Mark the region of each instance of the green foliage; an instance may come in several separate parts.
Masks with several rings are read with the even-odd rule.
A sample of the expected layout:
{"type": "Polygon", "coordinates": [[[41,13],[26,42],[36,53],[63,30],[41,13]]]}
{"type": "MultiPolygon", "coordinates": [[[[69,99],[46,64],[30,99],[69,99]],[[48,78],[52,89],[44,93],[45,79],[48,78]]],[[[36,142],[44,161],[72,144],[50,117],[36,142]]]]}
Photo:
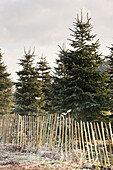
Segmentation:
{"type": "Polygon", "coordinates": [[[11,104],[12,96],[12,89],[13,83],[11,81],[9,76],[11,75],[8,73],[7,74],[7,69],[2,60],[2,56],[3,57],[0,51],[0,114],[2,114],[2,115],[10,112],[11,106],[12,102],[11,104]]]}
{"type": "Polygon", "coordinates": [[[44,93],[44,100],[46,104],[45,103],[44,109],[47,110],[49,109],[49,101],[50,91],[51,79],[50,72],[51,68],[49,67],[47,62],[46,57],[42,57],[44,56],[41,57],[39,62],[37,62],[37,66],[36,69],[39,73],[39,78],[38,78],[41,84],[41,88],[43,93],[44,93]]]}
{"type": "Polygon", "coordinates": [[[19,76],[18,82],[15,83],[16,85],[15,101],[16,105],[16,112],[17,112],[22,115],[29,114],[33,114],[37,112],[37,106],[39,109],[39,111],[41,111],[41,107],[43,107],[45,103],[43,100],[44,99],[44,95],[41,89],[41,84],[39,80],[38,81],[39,75],[38,71],[36,71],[35,67],[33,65],[34,58],[34,54],[30,54],[30,52],[28,52],[28,55],[26,52],[23,59],[20,59],[20,61],[19,65],[23,66],[22,67],[22,70],[17,72],[18,78],[19,76]],[[36,97],[41,97],[40,102],[39,100],[38,102],[36,97]]]}
{"type": "Polygon", "coordinates": [[[92,27],[90,23],[90,19],[87,14],[87,21],[83,23],[82,13],[81,15],[81,19],[79,19],[78,14],[76,20],[73,25],[75,30],[71,29],[70,29],[72,33],[71,35],[74,39],[70,39],[71,43],[71,49],[67,50],[60,48],[60,52],[57,60],[56,61],[57,66],[55,69],[53,87],[52,85],[53,95],[53,99],[52,103],[54,107],[52,108],[58,112],[60,112],[65,111],[72,108],[74,117],[78,119],[95,119],[96,117],[100,118],[101,114],[99,115],[100,110],[104,109],[105,110],[107,106],[103,105],[106,100],[106,91],[107,93],[105,79],[106,81],[106,75],[98,70],[99,66],[102,65],[103,61],[101,54],[99,54],[99,40],[95,41],[94,38],[97,36],[92,34],[91,35],[92,27]]]}
{"type": "Polygon", "coordinates": [[[109,111],[110,109],[113,113],[113,43],[111,47],[109,47],[110,51],[110,55],[106,56],[106,58],[108,62],[109,66],[107,70],[108,74],[108,81],[107,81],[109,92],[108,90],[109,102],[109,111]]]}

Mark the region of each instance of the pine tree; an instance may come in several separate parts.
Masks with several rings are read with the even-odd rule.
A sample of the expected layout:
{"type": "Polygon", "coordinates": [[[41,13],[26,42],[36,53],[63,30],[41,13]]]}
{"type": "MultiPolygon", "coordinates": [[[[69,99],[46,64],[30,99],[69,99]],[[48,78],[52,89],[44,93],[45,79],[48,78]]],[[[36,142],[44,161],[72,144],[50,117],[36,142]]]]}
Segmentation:
{"type": "Polygon", "coordinates": [[[2,57],[3,57],[0,51],[0,114],[3,114],[1,115],[9,113],[11,108],[11,105],[12,101],[11,103],[12,97],[12,89],[13,83],[11,81],[10,76],[9,78],[10,75],[7,71],[6,65],[5,67],[3,60],[2,62],[2,57]]]}
{"type": "Polygon", "coordinates": [[[16,100],[16,112],[17,112],[22,115],[32,114],[37,113],[37,107],[40,108],[39,112],[40,110],[41,112],[41,107],[44,105],[43,98],[44,95],[43,94],[40,86],[41,86],[40,82],[38,80],[38,76],[39,76],[38,72],[33,65],[34,59],[34,53],[30,54],[30,50],[27,54],[26,51],[23,59],[20,59],[20,61],[19,65],[23,66],[22,67],[22,70],[17,72],[17,74],[19,78],[17,83],[15,83],[16,85],[15,102],[16,100]],[[38,98],[41,97],[40,102],[37,101],[37,97],[38,98]]]}
{"type": "Polygon", "coordinates": [[[83,23],[83,18],[81,13],[81,19],[79,19],[78,14],[76,20],[73,25],[75,30],[71,29],[70,29],[72,33],[73,39],[70,39],[71,43],[71,49],[73,50],[67,50],[61,49],[59,57],[59,59],[57,59],[57,63],[58,67],[54,69],[56,70],[55,75],[57,75],[54,80],[54,95],[56,95],[57,100],[60,100],[57,105],[57,101],[55,101],[56,105],[56,108],[58,108],[62,110],[72,109],[75,117],[81,119],[89,119],[93,117],[95,118],[99,116],[99,113],[101,109],[105,109],[104,100],[106,100],[106,96],[105,77],[104,73],[100,73],[98,70],[99,64],[100,66],[103,62],[103,58],[102,60],[101,54],[99,54],[99,40],[95,41],[94,42],[94,38],[97,36],[92,34],[91,35],[92,27],[90,23],[90,19],[87,14],[87,21],[83,23]]]}
{"type": "Polygon", "coordinates": [[[59,112],[59,113],[67,111],[68,107],[68,102],[67,104],[66,99],[68,94],[66,92],[67,86],[66,82],[67,83],[68,74],[66,72],[66,68],[64,62],[64,58],[66,58],[68,52],[64,49],[64,45],[62,49],[59,45],[60,49],[58,57],[58,59],[56,59],[56,65],[59,67],[55,67],[55,71],[52,77],[53,79],[53,80],[51,88],[52,93],[51,94],[51,110],[54,112],[59,112]]]}
{"type": "Polygon", "coordinates": [[[106,56],[106,58],[108,62],[109,66],[107,70],[108,74],[108,81],[107,81],[109,89],[108,93],[109,99],[109,110],[113,112],[113,43],[111,47],[109,47],[110,51],[110,55],[106,56]]]}
{"type": "Polygon", "coordinates": [[[44,58],[43,55],[42,55],[39,62],[37,62],[36,70],[39,72],[39,80],[41,83],[41,87],[42,91],[44,94],[44,100],[46,103],[45,107],[44,105],[45,110],[48,110],[49,108],[49,101],[50,91],[51,79],[50,72],[51,68],[50,68],[48,63],[45,56],[44,58]]]}

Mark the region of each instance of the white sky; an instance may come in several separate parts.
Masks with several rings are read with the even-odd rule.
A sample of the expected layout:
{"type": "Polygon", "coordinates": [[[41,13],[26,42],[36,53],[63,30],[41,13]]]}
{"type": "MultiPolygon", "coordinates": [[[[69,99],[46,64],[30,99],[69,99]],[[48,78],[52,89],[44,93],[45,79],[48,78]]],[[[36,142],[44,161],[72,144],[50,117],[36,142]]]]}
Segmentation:
{"type": "Polygon", "coordinates": [[[62,46],[63,43],[65,43],[68,48],[69,41],[66,39],[71,38],[69,28],[73,28],[73,23],[75,20],[77,13],[80,14],[81,8],[83,11],[84,20],[88,11],[90,18],[91,16],[91,23],[93,27],[93,33],[97,35],[97,39],[100,39],[101,48],[100,46],[100,52],[103,52],[103,55],[109,54],[109,49],[108,51],[107,46],[111,46],[113,42],[113,0],[0,0],[0,46],[2,50],[4,63],[7,65],[8,72],[10,72],[13,80],[16,80],[17,76],[16,76],[15,72],[21,69],[18,64],[19,60],[24,54],[24,45],[27,51],[31,45],[32,49],[35,45],[35,54],[37,55],[36,60],[42,55],[47,56],[47,60],[52,68],[55,64],[55,59],[59,50],[58,45],[62,46]]]}

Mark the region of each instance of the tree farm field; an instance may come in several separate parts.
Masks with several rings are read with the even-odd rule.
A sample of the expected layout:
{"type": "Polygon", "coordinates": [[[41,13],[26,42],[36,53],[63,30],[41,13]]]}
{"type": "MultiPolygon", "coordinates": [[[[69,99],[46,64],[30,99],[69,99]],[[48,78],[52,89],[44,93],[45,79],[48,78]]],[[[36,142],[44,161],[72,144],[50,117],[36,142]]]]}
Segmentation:
{"type": "Polygon", "coordinates": [[[47,152],[43,150],[44,148],[41,150],[37,150],[39,151],[29,148],[23,148],[16,146],[18,145],[10,144],[0,144],[0,170],[22,170],[26,169],[33,170],[41,170],[46,169],[44,170],[53,169],[57,170],[62,169],[66,170],[66,169],[70,170],[74,169],[78,169],[84,165],[84,163],[82,162],[78,162],[76,159],[76,162],[75,162],[71,160],[64,161],[61,157],[57,157],[57,155],[55,159],[55,153],[53,152],[49,152],[47,155],[47,152]]]}

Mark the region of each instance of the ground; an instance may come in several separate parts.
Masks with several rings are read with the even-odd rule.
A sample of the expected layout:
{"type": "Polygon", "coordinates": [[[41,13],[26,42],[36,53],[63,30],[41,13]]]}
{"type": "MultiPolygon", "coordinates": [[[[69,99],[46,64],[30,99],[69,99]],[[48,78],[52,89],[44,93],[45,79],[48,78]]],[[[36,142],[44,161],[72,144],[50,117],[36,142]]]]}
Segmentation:
{"type": "Polygon", "coordinates": [[[22,147],[12,144],[4,144],[6,145],[0,144],[0,170],[41,170],[47,170],[51,169],[58,170],[69,170],[84,169],[82,170],[88,169],[97,170],[102,170],[106,169],[109,170],[113,170],[113,168],[112,166],[107,168],[103,167],[95,167],[94,164],[83,162],[83,160],[77,159],[75,155],[75,159],[65,159],[64,155],[60,153],[59,153],[55,150],[50,151],[49,147],[47,146],[45,146],[40,149],[38,148],[34,149],[30,147],[31,148],[22,147]]]}
{"type": "Polygon", "coordinates": [[[32,149],[24,148],[14,145],[5,144],[5,145],[0,144],[0,170],[22,170],[26,169],[31,170],[44,170],[53,169],[58,170],[63,169],[67,170],[65,169],[78,169],[79,165],[73,161],[62,161],[60,156],[59,155],[54,153],[55,152],[48,151],[48,153],[46,149],[46,152],[42,150],[36,150],[32,149]]]}

